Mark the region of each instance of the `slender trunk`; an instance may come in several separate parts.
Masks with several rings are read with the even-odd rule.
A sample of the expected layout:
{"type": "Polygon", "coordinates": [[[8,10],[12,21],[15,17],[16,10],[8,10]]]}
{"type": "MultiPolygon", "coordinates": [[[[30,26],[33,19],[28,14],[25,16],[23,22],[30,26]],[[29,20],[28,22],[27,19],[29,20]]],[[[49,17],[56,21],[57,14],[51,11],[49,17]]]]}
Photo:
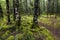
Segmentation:
{"type": "Polygon", "coordinates": [[[1,4],[0,5],[0,17],[4,18],[3,17],[3,12],[1,4]]]}
{"type": "Polygon", "coordinates": [[[15,0],[13,0],[13,8],[14,16],[13,14],[14,18],[13,20],[15,21],[16,17],[15,8],[15,0]]]}
{"type": "Polygon", "coordinates": [[[58,6],[59,8],[58,4],[58,0],[55,1],[56,5],[55,3],[56,9],[55,19],[57,19],[57,14],[59,13],[59,9],[58,6]]]}
{"type": "Polygon", "coordinates": [[[10,24],[10,15],[9,4],[9,0],[6,0],[6,6],[7,14],[8,20],[8,24],[10,24]]]}
{"type": "Polygon", "coordinates": [[[51,6],[50,3],[51,5],[51,0],[48,0],[47,11],[47,13],[51,13],[51,6]]]}
{"type": "Polygon", "coordinates": [[[18,26],[20,26],[20,20],[21,22],[20,18],[21,19],[19,11],[19,0],[14,0],[15,2],[14,6],[15,4],[14,8],[14,12],[16,24],[18,26]]]}
{"type": "Polygon", "coordinates": [[[39,5],[39,0],[35,0],[34,5],[34,14],[33,23],[32,28],[34,28],[38,27],[38,19],[39,11],[39,7],[38,3],[39,5]]]}
{"type": "Polygon", "coordinates": [[[26,13],[28,13],[28,11],[27,0],[26,1],[26,13]]]}

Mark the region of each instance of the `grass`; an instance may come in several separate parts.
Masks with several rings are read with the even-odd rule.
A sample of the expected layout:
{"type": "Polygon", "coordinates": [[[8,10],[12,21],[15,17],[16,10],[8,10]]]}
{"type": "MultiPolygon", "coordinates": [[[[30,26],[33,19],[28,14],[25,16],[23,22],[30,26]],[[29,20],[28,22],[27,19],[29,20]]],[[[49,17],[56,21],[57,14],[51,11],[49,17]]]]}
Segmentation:
{"type": "Polygon", "coordinates": [[[57,19],[54,19],[54,16],[52,16],[52,18],[49,17],[49,18],[46,17],[46,15],[43,15],[44,17],[41,16],[38,18],[38,21],[42,22],[42,23],[55,27],[55,28],[59,28],[60,25],[60,17],[57,17],[57,19]],[[53,23],[53,22],[55,22],[53,23]],[[52,25],[53,24],[53,25],[52,25]]]}
{"type": "MultiPolygon", "coordinates": [[[[17,37],[18,39],[23,40],[25,39],[25,40],[35,40],[37,38],[41,37],[43,35],[45,37],[44,40],[54,40],[54,37],[51,35],[51,33],[45,28],[44,27],[36,28],[36,29],[34,29],[35,32],[32,32],[30,28],[32,24],[32,20],[33,20],[33,15],[28,16],[28,15],[21,15],[21,25],[20,28],[23,32],[22,34],[17,34],[17,37]],[[21,27],[22,27],[22,30],[21,27]],[[41,31],[41,30],[43,30],[41,31]],[[35,33],[37,33],[35,34],[35,33]],[[34,34],[34,35],[33,35],[34,34]],[[36,35],[37,34],[37,35],[36,35]]],[[[5,28],[6,29],[6,28],[12,27],[13,25],[15,25],[13,20],[13,16],[11,15],[11,19],[12,21],[11,21],[13,24],[9,25],[6,24],[7,23],[7,17],[5,16],[4,17],[3,20],[0,21],[0,28],[5,28]]],[[[51,24],[51,21],[49,20],[49,18],[43,18],[43,17],[38,18],[38,21],[40,21],[46,24],[48,24],[49,23],[49,25],[51,24]]],[[[5,40],[13,40],[14,39],[14,36],[11,36],[5,40]]],[[[5,33],[2,37],[5,37],[6,35],[8,35],[8,32],[5,33]]]]}

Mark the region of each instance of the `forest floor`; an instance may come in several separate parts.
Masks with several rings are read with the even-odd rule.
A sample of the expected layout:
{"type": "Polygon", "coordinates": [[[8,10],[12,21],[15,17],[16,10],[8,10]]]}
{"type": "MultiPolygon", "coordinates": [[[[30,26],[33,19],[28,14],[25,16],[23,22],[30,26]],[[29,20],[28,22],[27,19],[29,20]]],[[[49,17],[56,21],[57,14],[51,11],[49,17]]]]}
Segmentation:
{"type": "MultiPolygon", "coordinates": [[[[54,23],[56,23],[57,20],[53,19],[52,18],[52,22],[50,26],[49,23],[45,23],[40,21],[38,24],[40,25],[38,26],[42,26],[49,30],[51,33],[55,38],[54,40],[60,40],[60,28],[55,27],[57,28],[54,27],[54,23]]],[[[59,20],[59,22],[60,22],[60,21],[59,20]]],[[[55,24],[55,25],[56,25],[57,24],[55,24]]]]}
{"type": "MultiPolygon", "coordinates": [[[[60,30],[59,29],[55,29],[54,27],[47,25],[41,22],[39,22],[40,27],[41,26],[44,26],[46,28],[51,32],[54,37],[56,36],[58,39],[59,40],[60,40],[60,32],[59,34],[60,30]]],[[[55,38],[55,40],[56,40],[56,39],[55,38]]]]}
{"type": "MultiPolygon", "coordinates": [[[[36,34],[38,35],[38,38],[40,34],[45,35],[45,38],[42,38],[46,40],[60,40],[59,38],[60,38],[60,21],[57,21],[60,20],[59,18],[57,18],[58,20],[52,18],[46,18],[46,17],[45,18],[43,17],[42,18],[40,17],[40,19],[38,18],[39,23],[38,23],[41,28],[38,29],[36,29],[37,32],[36,32],[36,34],[32,32],[33,34],[35,34],[35,36],[34,37],[36,36],[36,34]],[[44,27],[42,33],[41,33],[41,30],[40,30],[42,27],[44,27]],[[37,33],[40,32],[40,33],[37,33]],[[38,31],[37,30],[38,30],[38,31]]],[[[8,39],[9,38],[11,39],[10,36],[14,36],[15,37],[16,35],[19,35],[16,37],[21,38],[22,37],[23,39],[25,34],[28,35],[29,32],[31,32],[31,29],[30,28],[32,24],[33,16],[27,16],[27,15],[23,15],[21,20],[22,20],[22,23],[21,23],[22,25],[21,25],[23,29],[22,30],[23,30],[23,33],[19,31],[16,31],[15,29],[13,29],[14,28],[14,24],[10,25],[7,26],[6,24],[7,21],[6,21],[6,18],[4,18],[4,21],[2,21],[0,22],[1,26],[4,30],[0,31],[0,35],[2,39],[4,38],[4,39],[8,39]],[[26,34],[26,31],[28,31],[28,33],[26,34]],[[5,23],[5,25],[3,25],[3,23],[5,23]],[[9,31],[12,30],[12,32],[9,31]],[[21,37],[18,37],[18,36],[21,36],[21,37]],[[23,36],[20,35],[22,34],[23,36]],[[30,20],[28,21],[28,20],[30,20]],[[1,23],[2,22],[2,24],[1,23]],[[8,26],[10,26],[8,27],[8,26]],[[12,27],[10,28],[10,27],[12,27]],[[7,29],[5,30],[5,29],[7,29]],[[8,30],[6,31],[6,30],[8,30]],[[13,29],[13,30],[12,29],[13,29]]],[[[11,20],[13,19],[11,18],[11,20]]],[[[13,21],[12,21],[13,22],[13,21]]],[[[29,36],[28,36],[29,37],[29,36]]]]}

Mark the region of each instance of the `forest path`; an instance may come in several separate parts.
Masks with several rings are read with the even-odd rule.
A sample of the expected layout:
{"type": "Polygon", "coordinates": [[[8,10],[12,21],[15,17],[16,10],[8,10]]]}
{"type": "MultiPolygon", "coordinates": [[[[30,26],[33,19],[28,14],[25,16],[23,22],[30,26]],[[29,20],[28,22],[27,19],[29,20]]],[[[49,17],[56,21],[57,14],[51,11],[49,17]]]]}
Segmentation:
{"type": "MultiPolygon", "coordinates": [[[[42,26],[49,30],[54,37],[59,38],[57,39],[53,39],[56,40],[60,40],[60,32],[59,34],[60,30],[60,29],[57,29],[52,26],[45,24],[41,22],[37,23],[40,25],[38,26],[42,26]]],[[[53,24],[52,23],[52,25],[53,25],[53,24]]]]}

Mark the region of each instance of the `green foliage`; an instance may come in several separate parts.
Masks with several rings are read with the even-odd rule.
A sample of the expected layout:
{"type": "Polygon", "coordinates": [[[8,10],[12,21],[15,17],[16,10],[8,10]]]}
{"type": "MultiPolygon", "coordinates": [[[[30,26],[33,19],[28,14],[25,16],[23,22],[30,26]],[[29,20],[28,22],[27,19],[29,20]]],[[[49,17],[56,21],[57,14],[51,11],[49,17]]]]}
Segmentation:
{"type": "MultiPolygon", "coordinates": [[[[8,37],[6,40],[15,40],[18,39],[18,40],[36,40],[37,39],[38,40],[40,38],[40,39],[44,39],[44,40],[54,40],[54,36],[52,36],[51,32],[45,28],[43,27],[39,27],[39,28],[36,25],[34,25],[36,27],[36,29],[31,29],[31,27],[33,23],[33,15],[30,15],[33,14],[34,11],[33,11],[33,8],[34,8],[34,0],[29,0],[27,1],[27,4],[26,4],[26,0],[19,0],[20,6],[19,10],[20,10],[20,14],[21,14],[21,25],[19,26],[19,31],[22,31],[19,34],[17,34],[15,36],[12,35],[8,37]],[[26,8],[28,9],[28,13],[25,13],[26,10],[26,8]],[[26,5],[28,6],[26,7],[26,5]],[[29,14],[31,12],[31,14],[29,14]],[[15,39],[15,38],[17,38],[15,39]],[[28,15],[29,14],[29,15],[28,15]]],[[[18,30],[17,26],[16,26],[16,22],[15,21],[13,21],[13,0],[9,0],[9,7],[10,7],[10,19],[11,19],[11,24],[10,25],[7,24],[7,14],[6,14],[6,0],[0,0],[0,2],[2,7],[3,12],[4,13],[3,16],[4,16],[2,19],[0,18],[0,37],[3,38],[7,37],[8,35],[12,33],[10,29],[13,29],[12,31],[15,31],[18,30]],[[7,30],[5,33],[3,34],[4,31],[7,30]],[[16,29],[14,30],[13,28],[15,28],[16,27],[16,29]],[[8,30],[7,29],[8,29],[8,30]],[[2,35],[1,34],[2,34],[2,35]]],[[[39,21],[45,24],[54,26],[56,29],[60,29],[60,13],[51,13],[55,15],[52,15],[53,16],[57,15],[57,19],[55,20],[55,19],[53,21],[51,21],[51,18],[47,18],[47,15],[46,15],[47,13],[46,13],[47,12],[47,4],[48,4],[48,1],[47,0],[41,0],[39,1],[41,3],[41,5],[39,3],[40,9],[41,9],[40,11],[42,12],[41,15],[39,16],[38,21],[39,21]],[[56,21],[54,22],[54,25],[52,25],[52,23],[53,21],[56,21]],[[44,13],[42,14],[42,13],[44,13]]],[[[50,13],[48,13],[48,17],[51,17],[51,15],[49,15],[50,13]]],[[[60,7],[60,0],[59,0],[59,7],[60,7]]],[[[54,9],[57,9],[54,7],[54,9]]],[[[55,6],[53,5],[53,6],[55,6]]],[[[52,8],[52,7],[51,7],[52,8]]],[[[59,8],[60,9],[60,8],[59,8]]],[[[51,10],[52,11],[52,10],[51,10]]],[[[53,18],[52,18],[53,19],[53,18]]],[[[0,40],[1,40],[1,39],[0,40]]]]}
{"type": "Polygon", "coordinates": [[[50,31],[43,27],[40,28],[44,30],[40,32],[42,33],[41,34],[45,35],[46,37],[46,39],[44,40],[54,40],[54,38],[51,34],[50,31]]]}
{"type": "Polygon", "coordinates": [[[25,29],[30,29],[30,28],[32,24],[33,16],[29,15],[31,16],[26,15],[24,16],[22,16],[21,21],[21,26],[27,28],[25,29]]]}
{"type": "Polygon", "coordinates": [[[29,31],[26,31],[20,40],[34,40],[33,34],[29,31]]]}
{"type": "Polygon", "coordinates": [[[14,38],[15,37],[11,36],[7,39],[5,40],[14,40],[14,38]]]}
{"type": "MultiPolygon", "coordinates": [[[[25,15],[20,16],[22,17],[21,22],[20,31],[23,31],[22,35],[21,33],[19,34],[17,34],[17,38],[20,40],[33,40],[41,38],[42,35],[44,38],[44,40],[46,36],[46,40],[54,40],[54,39],[50,33],[47,29],[43,27],[34,29],[35,30],[30,29],[30,28],[32,24],[33,17],[34,16],[30,15],[31,16],[25,15]],[[42,31],[41,32],[41,30],[42,30],[42,31]]],[[[6,29],[7,27],[7,29],[11,27],[13,27],[11,25],[7,26],[7,24],[3,25],[0,27],[4,28],[6,29]],[[3,26],[4,26],[5,27],[3,27],[3,26]]],[[[2,37],[7,37],[5,36],[9,35],[10,32],[7,31],[2,37]]],[[[11,36],[6,40],[14,40],[14,38],[15,37],[11,36]]],[[[2,22],[2,24],[7,22],[6,19],[6,17],[4,17],[4,21],[0,21],[2,22]]],[[[11,21],[13,19],[12,17],[11,21]]],[[[14,25],[13,23],[12,25],[14,25]]],[[[0,22],[0,24],[1,24],[1,23],[0,22]]]]}

